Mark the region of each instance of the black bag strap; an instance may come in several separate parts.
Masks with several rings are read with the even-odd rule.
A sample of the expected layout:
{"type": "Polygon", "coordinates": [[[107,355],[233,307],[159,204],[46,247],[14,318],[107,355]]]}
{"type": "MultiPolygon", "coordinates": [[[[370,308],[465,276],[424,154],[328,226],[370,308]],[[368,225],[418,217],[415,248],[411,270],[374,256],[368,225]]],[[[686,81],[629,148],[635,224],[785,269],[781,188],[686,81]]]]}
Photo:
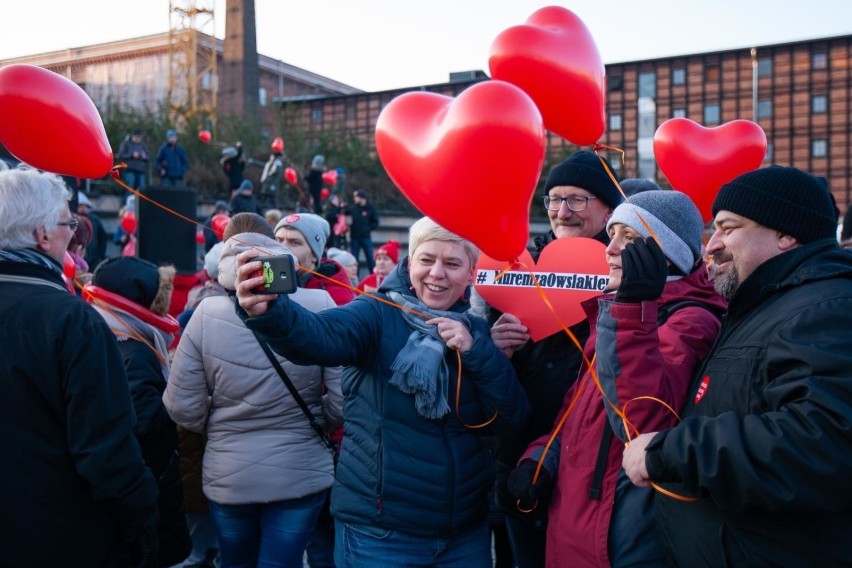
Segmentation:
{"type": "Polygon", "coordinates": [[[252,330],[261,347],[292,396],[299,406],[305,415],[313,429],[317,432],[323,443],[332,453],[336,453],[336,449],[334,443],[326,432],[316,419],[282,367],[266,342],[262,340],[256,332],[252,330]]]}

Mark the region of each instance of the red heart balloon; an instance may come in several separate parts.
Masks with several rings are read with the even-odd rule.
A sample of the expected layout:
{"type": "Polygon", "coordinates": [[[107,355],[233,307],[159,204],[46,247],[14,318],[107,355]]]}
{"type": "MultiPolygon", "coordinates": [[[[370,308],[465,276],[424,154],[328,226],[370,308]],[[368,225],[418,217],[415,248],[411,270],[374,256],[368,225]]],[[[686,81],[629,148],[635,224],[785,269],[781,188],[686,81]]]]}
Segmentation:
{"type": "Polygon", "coordinates": [[[219,240],[223,240],[223,235],[225,230],[227,226],[230,221],[230,217],[225,214],[218,214],[213,216],[211,220],[211,227],[219,240]]]}
{"type": "Polygon", "coordinates": [[[408,199],[423,213],[445,228],[473,242],[486,254],[500,260],[514,260],[524,251],[529,239],[529,215],[531,200],[543,163],[545,147],[545,133],[540,113],[531,99],[516,86],[501,81],[485,81],[469,87],[455,99],[434,93],[410,92],[394,98],[380,113],[376,128],[376,146],[379,157],[390,177],[408,199]]]}
{"type": "Polygon", "coordinates": [[[200,141],[205,143],[209,143],[211,141],[212,137],[211,132],[207,130],[203,130],[199,132],[198,136],[200,141]]]}
{"type": "Polygon", "coordinates": [[[124,214],[120,222],[120,226],[125,232],[129,234],[133,234],[137,227],[137,220],[134,211],[128,211],[124,213],[124,214]]]}
{"type": "Polygon", "coordinates": [[[600,294],[609,279],[609,267],[606,261],[604,245],[595,239],[567,237],[553,241],[544,248],[536,264],[526,249],[516,265],[497,282],[494,278],[506,268],[507,264],[484,255],[480,259],[476,268],[475,288],[485,301],[502,312],[516,315],[527,328],[533,341],[537,341],[561,330],[559,322],[554,315],[554,311],[566,326],[570,326],[586,318],[580,303],[600,294]],[[530,272],[534,273],[542,289],[536,287],[530,276],[530,272]],[[541,295],[543,291],[553,307],[553,312],[547,305],[541,295]]]}
{"type": "Polygon", "coordinates": [[[321,177],[324,182],[328,184],[334,186],[337,182],[338,176],[338,172],[335,170],[330,170],[323,173],[321,177]]]}
{"type": "Polygon", "coordinates": [[[284,174],[286,181],[292,185],[297,186],[298,184],[298,175],[295,169],[291,167],[286,167],[284,174]]]}
{"type": "Polygon", "coordinates": [[[326,199],[330,196],[330,192],[328,188],[322,188],[320,192],[320,199],[326,199]]]}
{"type": "Polygon", "coordinates": [[[687,194],[694,202],[705,221],[712,219],[712,204],[721,186],[742,174],[760,167],[767,151],[767,139],[762,127],[749,120],[735,120],[710,129],[685,118],[674,118],[661,123],[654,136],[653,143],[654,155],[661,170],[672,187],[687,194]]]}
{"type": "Polygon", "coordinates": [[[200,230],[196,232],[196,242],[201,245],[205,245],[205,238],[204,231],[200,230]]]}
{"type": "Polygon", "coordinates": [[[605,69],[595,42],[585,24],[571,11],[558,6],[549,6],[536,11],[521,25],[508,28],[497,36],[490,47],[489,64],[492,78],[509,82],[521,88],[534,100],[540,111],[547,129],[577,145],[591,145],[599,140],[605,130],[605,69]]]}
{"type": "Polygon", "coordinates": [[[276,137],[271,144],[271,148],[273,152],[281,153],[284,149],[284,142],[282,137],[276,137]]]}
{"type": "Polygon", "coordinates": [[[93,102],[80,87],[67,78],[42,68],[24,64],[13,64],[0,69],[0,142],[17,158],[33,167],[54,173],[84,178],[101,178],[109,173],[113,165],[113,154],[99,113],[93,102]]]}

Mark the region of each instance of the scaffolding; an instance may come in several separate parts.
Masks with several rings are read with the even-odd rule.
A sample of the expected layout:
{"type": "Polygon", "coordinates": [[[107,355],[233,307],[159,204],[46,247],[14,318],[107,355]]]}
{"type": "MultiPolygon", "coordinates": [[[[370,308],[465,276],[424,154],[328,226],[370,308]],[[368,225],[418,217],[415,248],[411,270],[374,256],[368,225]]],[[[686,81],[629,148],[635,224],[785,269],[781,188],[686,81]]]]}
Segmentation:
{"type": "Polygon", "coordinates": [[[168,102],[169,118],[174,126],[182,126],[185,121],[192,120],[211,128],[215,125],[218,83],[217,70],[217,42],[215,38],[214,13],[214,0],[170,0],[169,5],[169,77],[167,98],[168,102]]]}

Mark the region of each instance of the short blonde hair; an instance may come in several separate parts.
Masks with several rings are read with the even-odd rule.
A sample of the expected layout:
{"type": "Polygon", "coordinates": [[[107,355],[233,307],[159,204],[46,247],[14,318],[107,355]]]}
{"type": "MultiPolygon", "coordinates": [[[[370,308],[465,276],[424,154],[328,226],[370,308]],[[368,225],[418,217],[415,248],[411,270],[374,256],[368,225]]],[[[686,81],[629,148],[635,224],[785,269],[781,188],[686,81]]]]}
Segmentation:
{"type": "Polygon", "coordinates": [[[430,218],[424,217],[414,223],[409,231],[408,255],[412,256],[420,244],[432,240],[455,242],[462,244],[469,259],[471,264],[471,268],[475,266],[480,256],[480,250],[471,242],[447,230],[439,225],[430,218]]]}

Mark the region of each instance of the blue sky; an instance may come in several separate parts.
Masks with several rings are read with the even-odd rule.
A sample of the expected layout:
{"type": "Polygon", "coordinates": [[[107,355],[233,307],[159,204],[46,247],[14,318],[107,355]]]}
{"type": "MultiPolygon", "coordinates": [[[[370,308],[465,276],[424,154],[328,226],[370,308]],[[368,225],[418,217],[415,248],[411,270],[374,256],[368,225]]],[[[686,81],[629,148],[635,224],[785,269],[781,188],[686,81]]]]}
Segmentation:
{"type": "MultiPolygon", "coordinates": [[[[445,82],[450,72],[480,69],[487,72],[488,52],[492,41],[503,29],[520,24],[537,9],[550,5],[561,5],[575,12],[590,30],[605,63],[611,63],[848,34],[852,34],[852,0],[630,0],[550,2],[523,0],[255,0],[259,52],[361,89],[372,91],[445,82]]],[[[5,3],[0,13],[0,59],[166,32],[169,26],[169,0],[108,1],[104,0],[17,0],[5,3]]],[[[224,36],[224,0],[213,0],[217,37],[224,36]]]]}

